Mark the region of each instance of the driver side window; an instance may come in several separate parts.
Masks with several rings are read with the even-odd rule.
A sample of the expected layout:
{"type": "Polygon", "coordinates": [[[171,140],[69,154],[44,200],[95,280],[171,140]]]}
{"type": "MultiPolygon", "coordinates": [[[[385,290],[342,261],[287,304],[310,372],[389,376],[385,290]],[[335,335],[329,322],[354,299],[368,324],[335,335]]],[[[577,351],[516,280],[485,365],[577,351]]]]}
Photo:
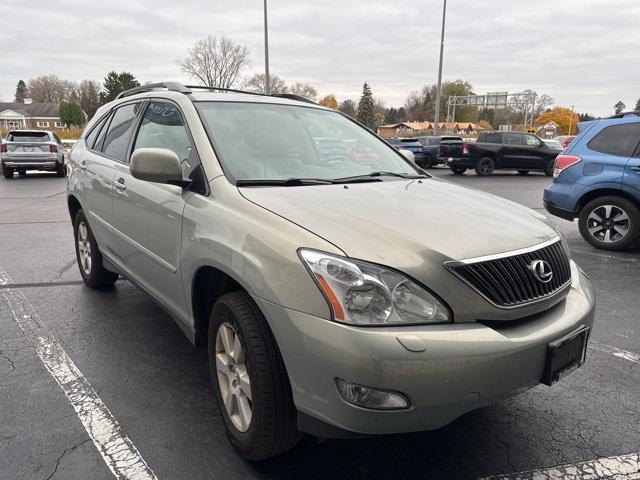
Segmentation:
{"type": "Polygon", "coordinates": [[[541,145],[541,144],[540,140],[536,137],[532,135],[526,134],[525,137],[525,144],[528,146],[532,146],[537,147],[541,145]]]}
{"type": "Polygon", "coordinates": [[[175,152],[180,160],[184,177],[191,179],[193,183],[190,188],[198,193],[206,193],[206,184],[200,159],[192,145],[191,140],[181,113],[177,106],[171,103],[165,102],[151,101],[146,110],[136,138],[134,149],[145,148],[158,148],[167,149],[175,152]]]}

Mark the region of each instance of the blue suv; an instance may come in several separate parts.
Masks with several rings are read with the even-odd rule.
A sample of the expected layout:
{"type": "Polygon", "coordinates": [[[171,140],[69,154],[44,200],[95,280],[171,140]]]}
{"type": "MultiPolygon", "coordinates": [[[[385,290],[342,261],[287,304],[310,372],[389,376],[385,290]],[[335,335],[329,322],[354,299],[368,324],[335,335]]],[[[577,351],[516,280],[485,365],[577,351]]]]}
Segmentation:
{"type": "Polygon", "coordinates": [[[570,220],[578,217],[580,233],[586,241],[597,248],[608,250],[626,250],[640,241],[640,111],[616,115],[611,118],[579,123],[579,134],[560,156],[556,157],[553,183],[544,190],[544,206],[551,214],[570,220]]]}

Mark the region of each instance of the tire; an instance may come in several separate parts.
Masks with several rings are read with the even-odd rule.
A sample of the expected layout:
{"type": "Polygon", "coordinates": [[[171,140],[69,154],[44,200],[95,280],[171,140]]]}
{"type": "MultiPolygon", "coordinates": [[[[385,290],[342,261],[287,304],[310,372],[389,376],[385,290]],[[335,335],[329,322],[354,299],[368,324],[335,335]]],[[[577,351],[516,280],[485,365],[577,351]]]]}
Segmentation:
{"type": "Polygon", "coordinates": [[[449,167],[452,172],[457,175],[463,175],[467,170],[467,168],[465,167],[453,164],[449,165],[449,167]]]}
{"type": "Polygon", "coordinates": [[[57,177],[66,177],[66,166],[63,162],[63,164],[57,166],[56,173],[57,177]]]}
{"type": "Polygon", "coordinates": [[[104,288],[113,285],[120,275],[104,268],[102,261],[102,256],[82,209],[80,209],[76,215],[74,223],[74,236],[76,253],[76,257],[80,273],[86,285],[94,289],[104,288]]]}
{"type": "Polygon", "coordinates": [[[247,460],[256,461],[267,459],[293,448],[299,441],[302,435],[297,429],[297,415],[287,374],[277,346],[265,319],[250,296],[244,292],[233,292],[221,296],[215,303],[211,311],[208,334],[208,348],[211,377],[221,417],[224,421],[228,438],[236,450],[247,460]],[[225,333],[234,339],[234,354],[227,354],[222,337],[225,333]],[[240,404],[249,406],[250,418],[243,420],[240,411],[240,404]],[[232,398],[229,404],[232,413],[228,413],[224,398],[232,398]],[[243,356],[238,361],[237,342],[241,347],[243,356]],[[249,397],[245,392],[246,377],[249,381],[249,397]]]}
{"type": "Polygon", "coordinates": [[[3,164],[2,168],[2,172],[5,179],[12,179],[14,175],[14,170],[11,168],[5,167],[3,164]]]}
{"type": "Polygon", "coordinates": [[[529,170],[519,170],[516,172],[520,175],[527,175],[529,174],[529,170]]]}
{"type": "Polygon", "coordinates": [[[419,166],[424,169],[429,169],[433,168],[432,158],[428,157],[426,159],[420,162],[419,166]]]}
{"type": "Polygon", "coordinates": [[[18,173],[20,177],[25,177],[27,174],[26,170],[18,170],[18,173]]]}
{"type": "Polygon", "coordinates": [[[489,157],[482,157],[478,162],[475,169],[477,176],[487,176],[492,174],[495,168],[495,164],[493,160],[489,157]]]}
{"type": "Polygon", "coordinates": [[[593,246],[599,249],[615,251],[627,250],[640,240],[640,211],[636,205],[625,198],[616,196],[604,196],[595,199],[586,204],[582,209],[579,216],[579,229],[583,239],[593,246]]]}
{"type": "Polygon", "coordinates": [[[547,165],[547,166],[544,171],[545,175],[551,177],[553,176],[555,167],[555,160],[551,160],[547,165]]]}

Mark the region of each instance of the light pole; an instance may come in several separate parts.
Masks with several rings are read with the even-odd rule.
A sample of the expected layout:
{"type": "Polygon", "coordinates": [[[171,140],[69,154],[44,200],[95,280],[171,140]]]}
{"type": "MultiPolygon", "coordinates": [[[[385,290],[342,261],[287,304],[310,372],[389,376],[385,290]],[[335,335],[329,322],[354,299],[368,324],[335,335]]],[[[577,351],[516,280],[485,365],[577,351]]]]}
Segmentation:
{"type": "Polygon", "coordinates": [[[575,105],[572,105],[571,109],[570,120],[568,135],[571,135],[572,127],[573,114],[575,105]]]}
{"type": "Polygon", "coordinates": [[[265,53],[265,92],[268,96],[270,93],[270,85],[269,62],[269,57],[268,34],[268,27],[267,4],[267,0],[264,0],[264,21],[265,53]]]}
{"type": "Polygon", "coordinates": [[[446,9],[446,2],[448,1],[444,0],[443,9],[442,23],[441,36],[438,79],[436,99],[435,114],[435,121],[434,134],[437,135],[439,134],[439,128],[440,106],[441,99],[442,93],[442,77],[443,59],[444,39],[445,31],[446,9]]]}

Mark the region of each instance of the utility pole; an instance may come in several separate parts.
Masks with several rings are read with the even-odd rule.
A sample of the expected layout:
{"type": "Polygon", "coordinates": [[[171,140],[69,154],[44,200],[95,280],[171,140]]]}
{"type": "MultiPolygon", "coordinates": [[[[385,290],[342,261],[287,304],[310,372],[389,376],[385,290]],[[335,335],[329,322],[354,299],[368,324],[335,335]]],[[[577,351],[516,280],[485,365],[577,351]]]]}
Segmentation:
{"type": "Polygon", "coordinates": [[[438,79],[436,100],[435,113],[435,119],[434,134],[439,135],[440,105],[442,93],[442,79],[443,59],[444,39],[445,31],[446,9],[447,0],[444,0],[443,7],[442,27],[441,32],[441,38],[439,60],[439,66],[438,79]]]}
{"type": "Polygon", "coordinates": [[[265,55],[265,92],[268,96],[271,92],[270,84],[269,61],[269,57],[268,34],[268,25],[267,4],[267,0],[264,0],[264,19],[265,55]]]}
{"type": "Polygon", "coordinates": [[[572,128],[573,124],[572,124],[574,109],[575,105],[572,105],[571,108],[570,122],[569,127],[568,135],[571,135],[572,128]]]}

